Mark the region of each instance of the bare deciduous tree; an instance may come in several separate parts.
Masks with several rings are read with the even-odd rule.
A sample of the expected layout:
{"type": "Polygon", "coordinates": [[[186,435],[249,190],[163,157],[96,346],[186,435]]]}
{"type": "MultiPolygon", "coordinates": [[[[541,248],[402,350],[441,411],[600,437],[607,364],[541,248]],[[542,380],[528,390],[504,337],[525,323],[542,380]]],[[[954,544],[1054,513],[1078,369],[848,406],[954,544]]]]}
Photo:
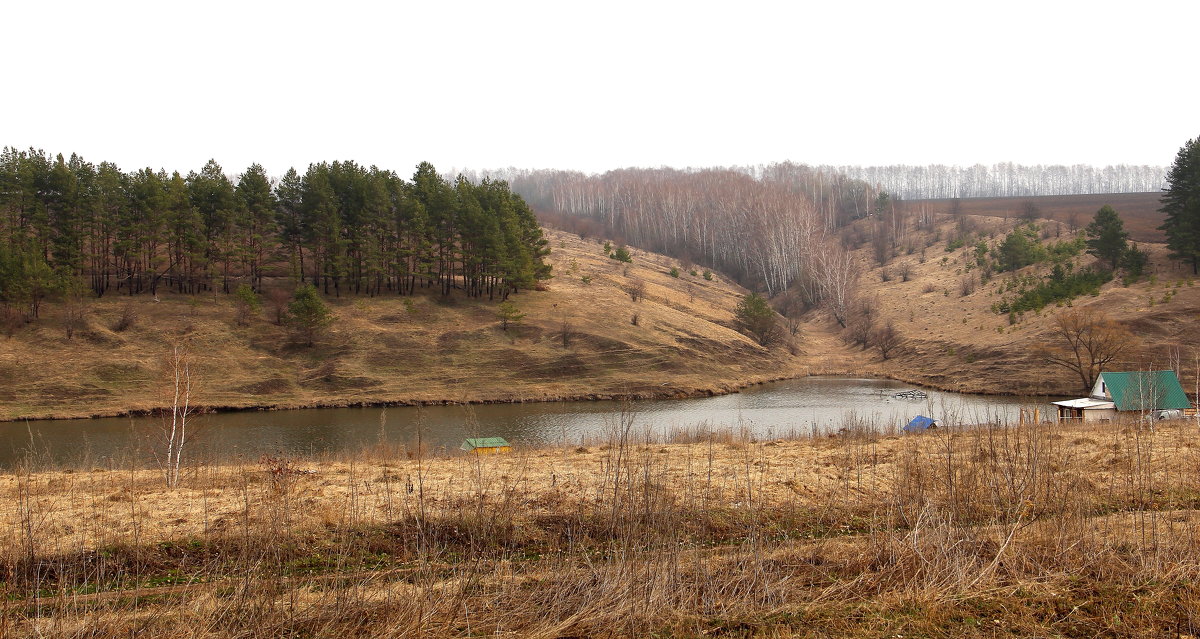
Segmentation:
{"type": "Polygon", "coordinates": [[[830,241],[818,244],[815,253],[816,272],[814,274],[822,301],[841,327],[845,327],[851,308],[857,283],[861,270],[852,253],[843,248],[839,243],[830,241]]]}
{"type": "Polygon", "coordinates": [[[879,349],[881,355],[884,360],[889,359],[894,352],[899,348],[903,341],[903,339],[891,320],[888,320],[884,325],[873,332],[871,339],[875,347],[879,349]]]}
{"type": "Polygon", "coordinates": [[[167,391],[170,395],[170,410],[163,410],[162,421],[163,450],[164,458],[162,462],[166,484],[170,487],[178,486],[184,449],[189,440],[189,418],[197,411],[192,402],[192,395],[195,389],[190,348],[186,339],[181,339],[173,343],[165,359],[165,376],[168,384],[167,391]]]}
{"type": "Polygon", "coordinates": [[[1072,309],[1056,315],[1051,330],[1053,341],[1035,346],[1035,354],[1048,362],[1067,369],[1078,375],[1084,392],[1090,391],[1098,375],[1106,366],[1135,345],[1137,340],[1130,331],[1101,312],[1089,309],[1072,309]]]}
{"type": "Polygon", "coordinates": [[[855,301],[848,315],[847,324],[846,339],[851,343],[865,349],[872,345],[874,334],[876,315],[875,310],[878,300],[873,304],[860,299],[855,301]]]}

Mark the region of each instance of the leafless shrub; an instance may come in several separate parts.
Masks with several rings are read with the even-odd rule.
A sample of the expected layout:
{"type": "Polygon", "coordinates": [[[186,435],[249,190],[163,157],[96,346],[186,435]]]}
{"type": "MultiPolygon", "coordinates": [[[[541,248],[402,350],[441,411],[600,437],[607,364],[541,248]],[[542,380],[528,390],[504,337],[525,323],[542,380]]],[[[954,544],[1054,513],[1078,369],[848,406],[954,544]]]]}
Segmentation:
{"type": "Polygon", "coordinates": [[[901,336],[891,320],[888,320],[885,324],[874,331],[870,339],[879,351],[884,360],[889,359],[902,342],[901,336]]]}
{"type": "Polygon", "coordinates": [[[898,267],[898,274],[903,282],[907,282],[910,281],[913,273],[913,266],[911,262],[903,262],[898,267]]]}
{"type": "Polygon", "coordinates": [[[1041,211],[1033,201],[1026,201],[1021,204],[1018,216],[1022,223],[1027,223],[1033,222],[1041,217],[1041,211]]]}
{"type": "Polygon", "coordinates": [[[937,289],[936,284],[932,282],[927,282],[922,288],[922,293],[934,293],[937,289]]]}
{"type": "Polygon", "coordinates": [[[563,318],[559,327],[559,334],[562,345],[565,348],[570,347],[571,341],[576,333],[575,325],[567,318],[563,318]]]}
{"type": "Polygon", "coordinates": [[[955,237],[965,240],[970,236],[976,233],[979,227],[978,220],[976,217],[969,215],[961,215],[956,218],[955,229],[955,237]]]}
{"type": "Polygon", "coordinates": [[[278,326],[282,326],[285,322],[287,316],[288,304],[291,299],[291,293],[282,288],[269,288],[264,293],[267,304],[274,318],[274,323],[278,326]]]}
{"type": "Polygon", "coordinates": [[[640,316],[638,313],[633,313],[630,319],[630,323],[634,326],[639,326],[640,316]]]}
{"type": "Polygon", "coordinates": [[[888,268],[882,268],[880,271],[880,277],[882,282],[890,282],[892,279],[892,275],[888,268]]]}
{"type": "Polygon", "coordinates": [[[1078,211],[1071,211],[1067,217],[1067,223],[1071,233],[1075,232],[1079,229],[1080,219],[1080,215],[1078,211]]]}
{"type": "Polygon", "coordinates": [[[74,333],[84,330],[87,326],[87,306],[85,300],[82,296],[77,297],[71,296],[64,302],[63,313],[63,326],[65,334],[68,340],[73,339],[74,333]]]}
{"type": "Polygon", "coordinates": [[[975,275],[967,274],[962,277],[959,284],[960,284],[959,288],[960,296],[965,297],[970,295],[975,291],[977,282],[975,275]]]}
{"type": "Polygon", "coordinates": [[[894,251],[895,238],[891,226],[880,221],[874,225],[871,241],[872,254],[876,262],[880,265],[886,265],[893,255],[894,251]]]}
{"type": "Polygon", "coordinates": [[[282,455],[274,455],[264,454],[259,458],[259,463],[268,477],[273,491],[278,494],[285,494],[290,492],[297,478],[306,473],[296,467],[294,460],[282,455]]]}
{"type": "Polygon", "coordinates": [[[644,297],[646,289],[646,285],[644,281],[639,279],[631,279],[625,287],[625,291],[630,297],[633,302],[638,302],[644,297]]]}
{"type": "Polygon", "coordinates": [[[119,316],[110,327],[114,332],[122,332],[134,326],[138,320],[138,315],[137,310],[132,301],[127,301],[122,305],[119,316]]]}
{"type": "Polygon", "coordinates": [[[793,356],[798,356],[802,354],[802,350],[797,340],[793,339],[789,339],[785,341],[785,346],[789,354],[793,356]]]}
{"type": "Polygon", "coordinates": [[[845,228],[840,235],[842,247],[851,250],[855,250],[859,248],[868,241],[867,235],[862,225],[858,224],[854,224],[845,228]]]}
{"type": "Polygon", "coordinates": [[[578,221],[580,222],[574,227],[578,235],[581,240],[586,240],[597,235],[599,229],[597,223],[589,219],[585,218],[578,221]]]}
{"type": "Polygon", "coordinates": [[[800,330],[801,322],[800,318],[794,315],[792,316],[785,316],[785,326],[790,336],[793,337],[797,336],[800,330]]]}
{"type": "Polygon", "coordinates": [[[865,300],[860,299],[855,301],[848,319],[845,333],[847,341],[864,349],[869,347],[872,341],[876,317],[876,311],[877,303],[873,304],[865,300]]]}

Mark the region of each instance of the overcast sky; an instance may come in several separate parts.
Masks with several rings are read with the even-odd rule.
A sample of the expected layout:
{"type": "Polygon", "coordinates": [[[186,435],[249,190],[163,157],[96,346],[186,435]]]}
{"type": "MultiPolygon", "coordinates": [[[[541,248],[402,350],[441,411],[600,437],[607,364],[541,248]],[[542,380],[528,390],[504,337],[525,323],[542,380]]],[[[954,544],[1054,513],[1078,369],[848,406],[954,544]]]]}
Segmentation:
{"type": "Polygon", "coordinates": [[[5,68],[0,113],[0,146],[32,147],[118,163],[125,171],[147,166],[187,172],[213,157],[231,174],[257,161],[274,175],[321,160],[348,159],[408,173],[425,159],[440,168],[561,168],[597,172],[626,166],[702,166],[769,163],[786,160],[815,164],[1039,163],[1169,164],[1184,141],[1200,134],[1196,2],[738,2],[621,2],[281,2],[44,2],[17,0],[4,8],[5,68]]]}

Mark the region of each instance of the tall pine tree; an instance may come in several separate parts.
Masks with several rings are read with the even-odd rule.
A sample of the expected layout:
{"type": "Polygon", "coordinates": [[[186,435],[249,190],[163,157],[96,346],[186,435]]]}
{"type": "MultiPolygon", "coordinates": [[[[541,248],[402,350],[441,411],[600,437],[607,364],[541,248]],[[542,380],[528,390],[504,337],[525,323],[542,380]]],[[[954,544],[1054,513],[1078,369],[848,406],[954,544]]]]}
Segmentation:
{"type": "Polygon", "coordinates": [[[1160,201],[1164,205],[1159,209],[1166,214],[1166,220],[1159,228],[1167,235],[1167,244],[1173,259],[1190,260],[1195,275],[1200,269],[1200,137],[1188,141],[1179,151],[1167,175],[1167,186],[1160,201]]]}
{"type": "Polygon", "coordinates": [[[1116,211],[1110,205],[1105,205],[1097,212],[1093,221],[1087,226],[1086,231],[1088,238],[1086,242],[1087,253],[1095,256],[1109,264],[1111,269],[1115,270],[1126,251],[1128,234],[1123,228],[1123,222],[1116,211]]]}

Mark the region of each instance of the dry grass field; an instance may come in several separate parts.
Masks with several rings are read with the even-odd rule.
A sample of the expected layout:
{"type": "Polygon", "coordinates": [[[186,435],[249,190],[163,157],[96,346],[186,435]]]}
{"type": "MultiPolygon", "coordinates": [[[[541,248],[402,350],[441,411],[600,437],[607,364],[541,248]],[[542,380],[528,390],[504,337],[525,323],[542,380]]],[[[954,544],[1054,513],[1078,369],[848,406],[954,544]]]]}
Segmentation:
{"type": "Polygon", "coordinates": [[[1190,637],[1200,635],[1200,444],[1195,422],[1083,426],[1015,425],[897,437],[852,422],[836,437],[756,442],[732,433],[678,435],[658,442],[637,435],[636,416],[625,415],[607,439],[577,448],[519,450],[507,456],[430,458],[412,449],[375,449],[338,459],[264,459],[239,465],[189,467],[179,488],[166,489],[160,471],[131,468],[84,468],[38,472],[37,461],[0,478],[0,635],[8,637],[607,637],[1025,637],[1190,637]]]}

